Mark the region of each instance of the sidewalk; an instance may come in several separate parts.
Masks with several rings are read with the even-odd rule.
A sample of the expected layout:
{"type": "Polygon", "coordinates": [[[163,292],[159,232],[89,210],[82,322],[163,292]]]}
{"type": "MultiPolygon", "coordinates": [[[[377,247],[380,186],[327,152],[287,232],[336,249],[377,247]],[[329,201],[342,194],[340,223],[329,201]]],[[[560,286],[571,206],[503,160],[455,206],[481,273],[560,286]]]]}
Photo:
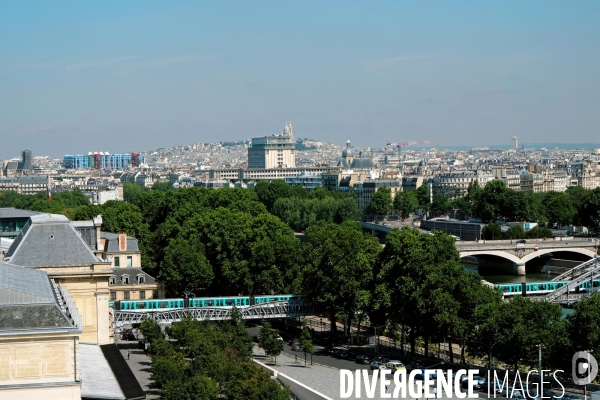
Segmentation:
{"type": "Polygon", "coordinates": [[[155,388],[154,383],[150,378],[150,367],[151,361],[150,357],[144,354],[143,350],[137,349],[137,341],[126,341],[118,340],[117,345],[123,356],[142,388],[146,394],[146,399],[159,399],[159,390],[155,388]],[[127,352],[130,351],[130,359],[127,361],[127,352]]]}
{"type": "MultiPolygon", "coordinates": [[[[299,358],[299,363],[295,362],[295,358],[283,353],[277,357],[277,365],[273,365],[265,360],[264,350],[255,346],[253,352],[256,359],[266,364],[270,367],[294,379],[335,400],[341,399],[340,394],[340,370],[338,369],[321,365],[315,365],[304,367],[304,360],[299,358]]],[[[379,399],[381,391],[380,381],[376,381],[375,399],[379,399]]],[[[395,387],[392,379],[387,391],[388,394],[393,394],[395,387]]],[[[361,391],[362,398],[367,399],[364,382],[361,381],[362,393],[361,391]]],[[[487,393],[479,392],[474,392],[481,399],[487,398],[487,393]]],[[[443,395],[438,398],[445,399],[459,399],[455,396],[449,397],[443,395]]],[[[355,398],[354,392],[351,398],[355,398]]],[[[496,399],[502,399],[499,395],[496,399]]]]}

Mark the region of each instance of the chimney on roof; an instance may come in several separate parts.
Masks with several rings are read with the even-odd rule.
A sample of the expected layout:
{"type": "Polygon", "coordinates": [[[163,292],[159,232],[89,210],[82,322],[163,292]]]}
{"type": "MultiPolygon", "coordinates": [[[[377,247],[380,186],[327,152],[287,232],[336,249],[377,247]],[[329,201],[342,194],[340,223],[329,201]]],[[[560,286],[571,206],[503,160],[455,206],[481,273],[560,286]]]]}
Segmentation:
{"type": "Polygon", "coordinates": [[[93,222],[96,230],[96,250],[99,251],[103,251],[104,247],[101,240],[101,231],[102,219],[102,215],[98,215],[97,217],[93,218],[93,222]]]}
{"type": "Polygon", "coordinates": [[[127,234],[125,233],[119,233],[119,251],[127,251],[127,234]]]}

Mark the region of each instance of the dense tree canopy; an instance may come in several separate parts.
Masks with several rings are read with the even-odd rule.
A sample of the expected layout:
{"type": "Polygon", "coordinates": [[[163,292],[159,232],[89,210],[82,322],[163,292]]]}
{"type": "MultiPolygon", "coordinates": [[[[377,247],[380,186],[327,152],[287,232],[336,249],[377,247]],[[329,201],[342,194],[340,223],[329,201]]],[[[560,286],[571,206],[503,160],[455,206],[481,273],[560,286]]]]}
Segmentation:
{"type": "Polygon", "coordinates": [[[269,374],[253,364],[251,360],[252,341],[246,330],[238,310],[234,308],[232,312],[232,319],[221,324],[205,321],[201,322],[191,318],[186,318],[179,322],[174,322],[170,329],[170,340],[166,341],[163,336],[151,333],[161,328],[153,321],[144,323],[141,329],[146,339],[150,344],[152,359],[150,370],[152,379],[160,390],[161,398],[170,399],[188,399],[211,400],[221,399],[242,400],[289,400],[290,392],[277,381],[270,379],[269,374]]]}
{"type": "Polygon", "coordinates": [[[338,313],[345,315],[352,320],[355,313],[366,308],[371,301],[371,295],[370,288],[372,283],[373,273],[372,268],[375,260],[381,250],[379,242],[373,237],[362,233],[360,225],[350,222],[345,222],[340,225],[331,224],[311,227],[305,231],[306,239],[303,246],[303,252],[307,255],[303,273],[303,289],[313,302],[323,308],[334,321],[338,313]]]}

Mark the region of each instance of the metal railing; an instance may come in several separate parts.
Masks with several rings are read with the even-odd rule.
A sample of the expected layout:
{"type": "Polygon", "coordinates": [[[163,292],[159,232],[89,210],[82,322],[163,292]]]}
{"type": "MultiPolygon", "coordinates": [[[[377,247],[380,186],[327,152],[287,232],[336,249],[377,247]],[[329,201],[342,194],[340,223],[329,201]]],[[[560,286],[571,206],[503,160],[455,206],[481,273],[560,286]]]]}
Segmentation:
{"type": "Polygon", "coordinates": [[[70,295],[70,293],[66,287],[59,285],[55,283],[54,279],[51,279],[51,283],[60,302],[61,311],[70,319],[74,326],[80,328],[83,326],[82,322],[82,318],[79,314],[75,303],[70,295]]]}
{"type": "Polygon", "coordinates": [[[559,281],[567,279],[572,279],[592,269],[598,268],[598,257],[594,257],[596,258],[591,259],[567,271],[552,279],[552,281],[559,281]]]}
{"type": "MultiPolygon", "coordinates": [[[[201,321],[206,320],[214,321],[231,319],[231,308],[227,307],[205,307],[203,308],[190,308],[158,310],[119,310],[115,311],[115,322],[125,325],[140,323],[146,318],[152,319],[160,323],[170,323],[182,320],[188,316],[201,321]]],[[[243,319],[281,318],[314,315],[316,311],[311,302],[300,301],[287,301],[283,302],[275,302],[245,307],[238,307],[243,319]]]]}

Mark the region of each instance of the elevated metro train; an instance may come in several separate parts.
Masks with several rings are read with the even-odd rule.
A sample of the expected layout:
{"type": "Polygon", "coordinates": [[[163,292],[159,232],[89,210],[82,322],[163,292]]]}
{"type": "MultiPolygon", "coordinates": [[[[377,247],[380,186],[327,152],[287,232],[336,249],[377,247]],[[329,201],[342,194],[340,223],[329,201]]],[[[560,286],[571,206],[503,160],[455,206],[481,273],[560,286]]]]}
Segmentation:
{"type": "MultiPolygon", "coordinates": [[[[505,297],[507,296],[522,295],[538,295],[550,293],[568,284],[568,281],[548,281],[546,282],[538,282],[510,284],[497,284],[493,286],[502,291],[505,297]]],[[[583,283],[578,287],[572,290],[575,292],[584,292],[592,290],[597,291],[600,287],[600,280],[593,280],[593,288],[590,280],[583,283]]]]}
{"type": "Polygon", "coordinates": [[[141,310],[195,308],[230,307],[243,307],[283,301],[300,301],[305,300],[305,296],[299,295],[265,295],[261,296],[256,296],[214,297],[180,299],[160,299],[138,300],[113,301],[109,302],[109,307],[118,310],[141,310]]]}

